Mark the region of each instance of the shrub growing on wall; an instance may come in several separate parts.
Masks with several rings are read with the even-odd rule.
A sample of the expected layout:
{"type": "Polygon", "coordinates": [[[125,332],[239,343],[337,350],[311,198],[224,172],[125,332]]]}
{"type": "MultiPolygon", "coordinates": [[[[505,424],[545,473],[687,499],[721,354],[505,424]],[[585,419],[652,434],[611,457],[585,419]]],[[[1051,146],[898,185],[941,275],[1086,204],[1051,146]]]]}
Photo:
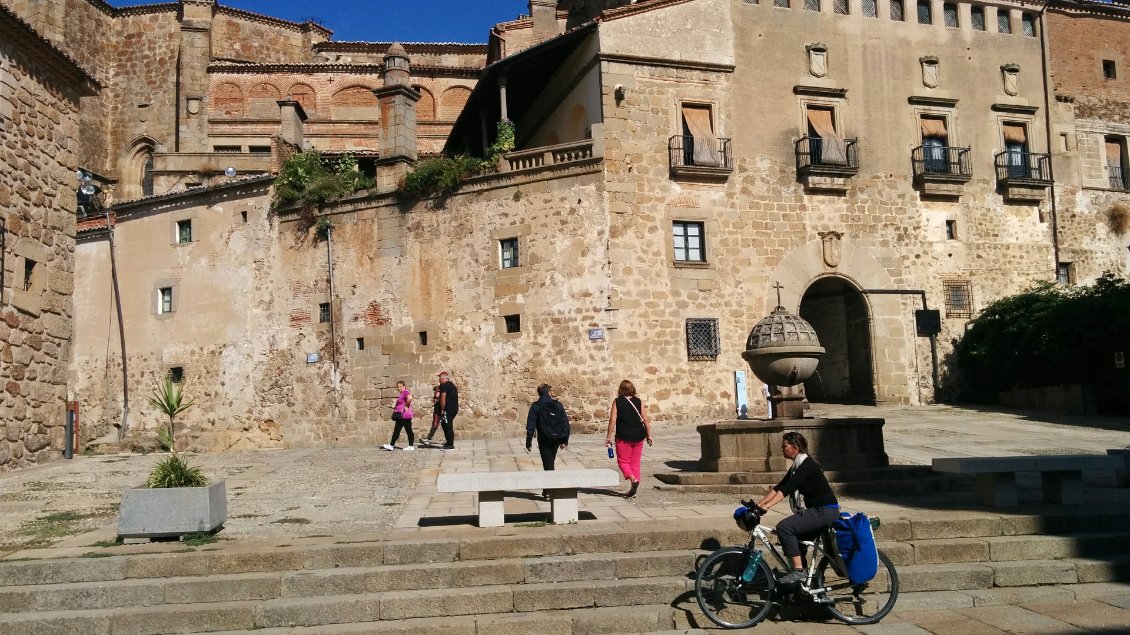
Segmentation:
{"type": "Polygon", "coordinates": [[[1113,359],[1116,352],[1130,353],[1130,285],[1126,281],[1108,272],[1103,274],[1093,285],[1064,287],[1045,282],[1019,294],[1001,299],[988,306],[973,320],[953,352],[964,380],[963,398],[979,402],[995,403],[999,392],[1013,389],[1076,384],[1100,384],[1110,380],[1115,370],[1113,359]]]}
{"type": "Polygon", "coordinates": [[[301,202],[308,206],[320,206],[358,191],[372,187],[374,183],[360,169],[355,159],[348,154],[335,162],[326,161],[316,149],[303,152],[294,154],[284,163],[274,184],[274,202],[276,206],[301,202]]]}

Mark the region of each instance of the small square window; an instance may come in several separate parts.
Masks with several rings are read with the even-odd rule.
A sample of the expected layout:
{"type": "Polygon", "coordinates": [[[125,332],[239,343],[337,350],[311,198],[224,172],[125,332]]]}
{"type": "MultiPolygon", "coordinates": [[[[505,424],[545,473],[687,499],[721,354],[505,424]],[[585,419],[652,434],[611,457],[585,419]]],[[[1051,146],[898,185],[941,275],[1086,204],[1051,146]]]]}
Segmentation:
{"type": "Polygon", "coordinates": [[[168,378],[174,383],[178,384],[183,382],[184,378],[184,371],[183,367],[169,367],[168,374],[168,378]]]}
{"type": "Polygon", "coordinates": [[[833,0],[833,10],[835,14],[844,15],[849,15],[849,7],[848,0],[833,0]]]}
{"type": "Polygon", "coordinates": [[[505,269],[518,267],[520,263],[519,258],[519,246],[518,237],[499,240],[501,269],[505,269]]]}
{"type": "Polygon", "coordinates": [[[356,338],[355,342],[356,344],[356,348],[359,352],[365,350],[365,342],[364,338],[356,338]]]}
{"type": "Polygon", "coordinates": [[[330,322],[331,317],[330,304],[328,303],[319,303],[319,323],[326,323],[330,322]]]}
{"type": "Polygon", "coordinates": [[[997,16],[998,32],[1003,34],[1007,34],[1011,33],[1010,15],[1007,9],[998,8],[997,16]]]}
{"type": "Polygon", "coordinates": [[[418,334],[419,344],[425,347],[428,343],[428,331],[420,331],[418,334]]]}
{"type": "Polygon", "coordinates": [[[674,257],[675,261],[686,262],[706,262],[704,239],[704,223],[698,222],[674,221],[673,226],[673,235],[674,257]]]}
{"type": "Polygon", "coordinates": [[[958,28],[959,24],[958,9],[956,4],[947,2],[943,4],[943,11],[944,25],[949,28],[958,28]]]}
{"type": "Polygon", "coordinates": [[[695,361],[714,360],[718,357],[720,350],[718,327],[718,320],[714,318],[687,318],[686,323],[687,351],[688,359],[695,361]]]}
{"type": "Polygon", "coordinates": [[[1114,60],[1102,60],[1102,67],[1103,77],[1106,79],[1112,80],[1117,78],[1116,64],[1114,60]]]}
{"type": "Polygon", "coordinates": [[[165,314],[173,312],[174,305],[173,302],[173,287],[161,287],[158,292],[158,303],[157,310],[158,314],[165,314]]]}
{"type": "Polygon", "coordinates": [[[932,15],[931,0],[917,0],[916,10],[917,8],[917,20],[919,24],[932,24],[932,15]]]}
{"type": "Polygon", "coordinates": [[[877,0],[862,0],[862,12],[865,17],[878,18],[877,4],[877,0]]]}
{"type": "Polygon", "coordinates": [[[24,264],[23,281],[22,285],[24,291],[30,291],[33,283],[34,274],[37,262],[29,258],[24,258],[24,264]]]}
{"type": "Polygon", "coordinates": [[[986,31],[984,8],[979,6],[972,6],[970,9],[970,13],[971,25],[973,30],[986,31]]]}
{"type": "Polygon", "coordinates": [[[1064,285],[1074,284],[1074,272],[1072,263],[1065,262],[1057,263],[1057,284],[1064,285]]]}
{"type": "Polygon", "coordinates": [[[943,282],[943,293],[947,318],[970,318],[972,314],[971,283],[966,280],[948,280],[943,282]]]}
{"type": "Polygon", "coordinates": [[[504,320],[506,333],[517,333],[521,332],[521,319],[520,315],[505,315],[504,320]]]}
{"type": "Polygon", "coordinates": [[[188,243],[192,242],[192,220],[182,220],[176,222],[177,242],[180,243],[188,243]]]}
{"type": "Polygon", "coordinates": [[[890,0],[890,19],[893,21],[905,21],[905,15],[903,0],[890,0]]]}
{"type": "Polygon", "coordinates": [[[248,222],[248,212],[246,211],[241,211],[240,214],[241,220],[244,224],[248,222]]]}
{"type": "Polygon", "coordinates": [[[956,240],[957,236],[956,227],[956,220],[948,220],[945,222],[946,238],[948,240],[956,240]]]}
{"type": "Polygon", "coordinates": [[[804,9],[812,11],[820,11],[820,0],[803,0],[803,5],[804,9]]]}
{"type": "Polygon", "coordinates": [[[1022,35],[1029,37],[1036,37],[1036,23],[1035,16],[1030,13],[1023,13],[1021,17],[1022,35]]]}

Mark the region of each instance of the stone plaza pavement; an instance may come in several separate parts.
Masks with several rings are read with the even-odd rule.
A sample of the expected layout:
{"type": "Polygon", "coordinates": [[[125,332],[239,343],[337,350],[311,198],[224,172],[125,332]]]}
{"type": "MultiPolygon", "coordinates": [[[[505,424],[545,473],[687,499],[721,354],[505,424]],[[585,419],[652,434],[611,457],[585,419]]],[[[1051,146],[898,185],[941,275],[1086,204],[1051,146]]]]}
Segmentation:
{"type": "MultiPolygon", "coordinates": [[[[379,535],[404,538],[488,531],[475,528],[474,494],[438,494],[434,483],[440,472],[540,470],[539,454],[523,449],[524,431],[516,430],[513,439],[461,440],[453,453],[423,447],[416,452],[384,452],[375,447],[346,447],[200,455],[191,457],[212,479],[227,479],[230,514],[218,548],[285,536],[308,542],[379,535]]],[[[0,475],[0,559],[80,556],[115,537],[115,507],[122,488],[139,485],[157,457],[121,454],[80,457],[0,475]]],[[[809,413],[815,416],[883,416],[886,420],[884,443],[893,464],[928,464],[933,457],[1081,453],[1105,453],[1106,449],[1130,447],[1130,419],[1075,417],[942,406],[908,407],[817,406],[809,413]]],[[[772,622],[756,627],[763,633],[873,632],[878,633],[1130,633],[1130,585],[1093,585],[1094,598],[1064,602],[937,611],[897,611],[877,626],[855,628],[833,624],[772,622]]],[[[580,493],[581,523],[679,522],[714,518],[727,527],[737,496],[659,490],[653,473],[693,468],[699,454],[698,436],[690,422],[684,425],[657,425],[653,432],[657,444],[644,452],[644,485],[635,499],[625,499],[613,490],[594,490],[580,493]]],[[[1039,513],[1033,482],[1023,482],[1021,508],[991,511],[976,506],[971,488],[910,499],[843,499],[843,507],[883,518],[963,518],[1006,513],[1039,513]]],[[[559,456],[558,469],[615,467],[603,448],[603,435],[578,435],[559,456]]],[[[517,495],[506,500],[508,528],[545,520],[550,504],[534,497],[517,495]]],[[[1130,489],[1087,487],[1086,506],[1124,510],[1130,501],[1130,489]]],[[[129,545],[111,548],[127,553],[176,545],[129,545]]]]}

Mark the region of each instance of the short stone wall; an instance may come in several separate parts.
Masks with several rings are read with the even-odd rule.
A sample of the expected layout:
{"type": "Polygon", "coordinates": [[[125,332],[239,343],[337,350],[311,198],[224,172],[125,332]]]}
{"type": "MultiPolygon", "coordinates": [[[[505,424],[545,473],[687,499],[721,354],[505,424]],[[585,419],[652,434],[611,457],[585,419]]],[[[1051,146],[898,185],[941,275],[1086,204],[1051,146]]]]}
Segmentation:
{"type": "Polygon", "coordinates": [[[1061,385],[999,392],[999,403],[1004,406],[1044,411],[1077,414],[1096,414],[1098,411],[1095,387],[1090,385],[1061,385]]]}
{"type": "Polygon", "coordinates": [[[849,418],[835,419],[813,418],[809,419],[795,419],[728,421],[698,426],[701,443],[700,470],[719,472],[775,472],[787,470],[790,463],[780,452],[780,436],[786,431],[800,432],[808,440],[810,452],[825,470],[839,470],[886,467],[890,464],[885,452],[882,430],[885,421],[881,418],[849,418]]]}

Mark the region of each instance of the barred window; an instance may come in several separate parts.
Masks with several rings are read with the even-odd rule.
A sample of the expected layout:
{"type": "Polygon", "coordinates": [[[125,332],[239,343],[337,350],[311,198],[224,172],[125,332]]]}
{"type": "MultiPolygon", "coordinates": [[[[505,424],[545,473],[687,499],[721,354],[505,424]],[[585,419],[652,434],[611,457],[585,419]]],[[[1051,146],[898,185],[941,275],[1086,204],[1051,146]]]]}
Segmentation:
{"type": "Polygon", "coordinates": [[[1010,17],[1007,9],[1000,8],[997,13],[998,33],[1007,34],[1011,33],[1010,17]]]}
{"type": "Polygon", "coordinates": [[[877,0],[862,0],[862,12],[865,17],[877,18],[877,0]]]}
{"type": "Polygon", "coordinates": [[[1036,35],[1035,15],[1028,13],[1024,13],[1021,20],[1022,26],[1022,35],[1029,37],[1035,37],[1036,35]]]}
{"type": "Polygon", "coordinates": [[[330,322],[330,303],[319,303],[319,323],[326,323],[330,322]]]}
{"type": "Polygon", "coordinates": [[[944,3],[943,8],[944,26],[951,28],[959,28],[959,22],[957,5],[953,3],[944,3]]]}
{"type": "Polygon", "coordinates": [[[849,15],[849,9],[848,0],[833,0],[833,7],[834,13],[841,15],[849,15]]]}
{"type": "Polygon", "coordinates": [[[917,21],[921,24],[932,24],[932,15],[931,0],[917,0],[917,21]]]}
{"type": "Polygon", "coordinates": [[[984,8],[979,6],[971,6],[970,11],[971,25],[973,30],[986,31],[984,8]]]}
{"type": "Polygon", "coordinates": [[[893,21],[905,21],[904,12],[904,7],[903,0],[890,0],[890,19],[893,21]]]}
{"type": "Polygon", "coordinates": [[[237,145],[217,145],[213,146],[213,153],[242,153],[242,147],[237,145]]]}
{"type": "Polygon", "coordinates": [[[674,260],[685,262],[705,262],[706,258],[704,246],[704,222],[693,222],[675,221],[672,226],[673,232],[674,260]]]}
{"type": "Polygon", "coordinates": [[[820,0],[804,0],[804,4],[803,2],[804,9],[812,11],[820,11],[820,0]]]}
{"type": "Polygon", "coordinates": [[[687,318],[686,323],[687,347],[688,360],[697,361],[706,361],[715,360],[720,352],[718,322],[717,318],[687,318]]]}
{"type": "Polygon", "coordinates": [[[1066,262],[1057,263],[1057,283],[1061,285],[1068,285],[1074,283],[1074,273],[1072,263],[1066,262]]]}
{"type": "Polygon", "coordinates": [[[972,302],[971,283],[967,280],[947,280],[942,283],[947,318],[970,318],[972,314],[972,302]]]}
{"type": "Polygon", "coordinates": [[[178,366],[176,367],[172,367],[168,369],[168,378],[174,383],[182,383],[184,379],[184,371],[183,367],[178,366]]]}
{"type": "Polygon", "coordinates": [[[774,6],[784,8],[790,8],[790,0],[774,0],[774,6]]]}

